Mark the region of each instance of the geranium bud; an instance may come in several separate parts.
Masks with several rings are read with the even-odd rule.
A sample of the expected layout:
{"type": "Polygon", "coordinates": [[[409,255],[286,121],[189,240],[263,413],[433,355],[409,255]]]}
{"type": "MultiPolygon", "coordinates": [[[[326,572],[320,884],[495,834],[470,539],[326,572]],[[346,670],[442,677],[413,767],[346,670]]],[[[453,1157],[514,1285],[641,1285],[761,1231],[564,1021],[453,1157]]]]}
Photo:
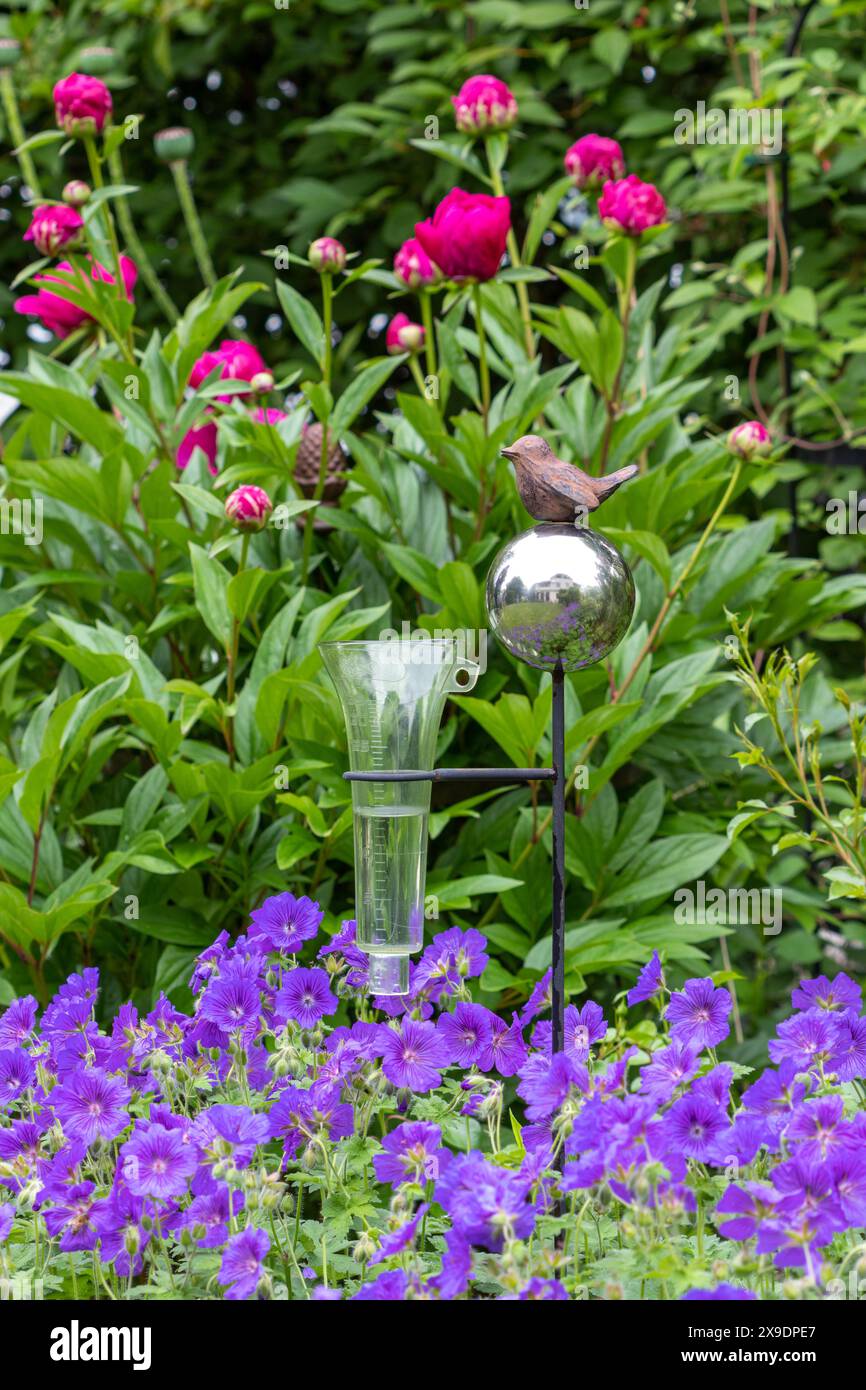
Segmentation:
{"type": "Polygon", "coordinates": [[[579,189],[594,186],[608,180],[622,178],[625,172],[625,163],[621,147],[616,140],[594,134],[588,134],[575,142],[568,150],[564,158],[564,167],[579,189]]]}
{"type": "Polygon", "coordinates": [[[354,1260],[361,1264],[368,1263],[375,1253],[378,1247],[368,1231],[364,1231],[360,1236],[353,1249],[352,1255],[354,1260]]]}
{"type": "Polygon", "coordinates": [[[111,94],[105,84],[97,78],[75,72],[57,83],[53,89],[56,123],[66,134],[73,136],[93,135],[102,131],[113,110],[111,94]]]}
{"type": "Polygon", "coordinates": [[[133,1256],[137,1254],[140,1247],[140,1233],[137,1227],[131,1226],[126,1228],[124,1235],[124,1247],[128,1255],[133,1256]]]}
{"type": "Polygon", "coordinates": [[[404,352],[417,353],[423,347],[425,336],[425,331],[422,325],[411,321],[407,315],[401,313],[394,316],[388,326],[386,333],[386,345],[388,353],[392,355],[404,352]]]}
{"type": "Polygon", "coordinates": [[[735,426],[727,436],[727,446],[730,451],[747,460],[767,455],[772,447],[770,433],[762,423],[752,419],[735,426]]]}
{"type": "Polygon", "coordinates": [[[268,519],[273,509],[273,504],[267,493],[262,489],[254,485],[246,484],[235,489],[226,500],[225,509],[226,518],[241,531],[248,532],[260,531],[267,525],[268,519]]]}
{"type": "Polygon", "coordinates": [[[311,1171],[315,1169],[318,1161],[318,1153],[314,1145],[310,1143],[305,1148],[301,1157],[301,1166],[306,1171],[311,1171]]]}
{"type": "Polygon", "coordinates": [[[195,138],[192,130],[184,127],[171,127],[158,132],[154,138],[154,151],[159,159],[168,163],[181,161],[189,159],[194,152],[195,144],[195,138]]]}
{"type": "Polygon", "coordinates": [[[274,378],[271,372],[267,371],[257,372],[252,378],[250,384],[253,392],[259,394],[265,394],[272,390],[274,385],[274,378]]]}
{"type": "Polygon", "coordinates": [[[21,46],[19,40],[9,37],[0,38],[0,68],[12,68],[19,61],[21,54],[21,46]]]}
{"type": "Polygon", "coordinates": [[[31,224],[23,239],[32,242],[42,256],[53,257],[63,250],[74,250],[82,241],[84,230],[84,222],[79,213],[71,207],[61,204],[39,206],[34,209],[31,224]]]}
{"type": "Polygon", "coordinates": [[[310,246],[308,252],[308,258],[312,267],[321,274],[331,274],[344,270],[347,258],[346,249],[341,242],[334,238],[325,236],[317,239],[310,246]]]}
{"type": "Polygon", "coordinates": [[[415,290],[433,285],[441,278],[438,270],[416,238],[410,238],[404,242],[396,254],[393,263],[395,275],[410,289],[415,290]]]}
{"type": "Polygon", "coordinates": [[[108,46],[92,46],[82,50],[78,60],[79,67],[82,73],[89,75],[103,75],[112,71],[116,62],[116,51],[108,46]]]}
{"type": "Polygon", "coordinates": [[[508,129],[515,123],[518,113],[518,103],[506,83],[491,75],[477,75],[467,80],[456,95],[451,98],[455,113],[455,122],[459,131],[466,134],[474,134],[508,129]]]}
{"type": "Polygon", "coordinates": [[[598,213],[604,224],[613,230],[630,235],[639,235],[646,230],[664,222],[667,216],[666,204],[658,189],[652,184],[643,182],[636,175],[632,174],[623,179],[605,183],[598,205],[598,213]]]}
{"type": "Polygon", "coordinates": [[[91,188],[85,181],[73,179],[67,182],[62,191],[62,200],[71,207],[79,207],[85,204],[91,196],[91,188]]]}

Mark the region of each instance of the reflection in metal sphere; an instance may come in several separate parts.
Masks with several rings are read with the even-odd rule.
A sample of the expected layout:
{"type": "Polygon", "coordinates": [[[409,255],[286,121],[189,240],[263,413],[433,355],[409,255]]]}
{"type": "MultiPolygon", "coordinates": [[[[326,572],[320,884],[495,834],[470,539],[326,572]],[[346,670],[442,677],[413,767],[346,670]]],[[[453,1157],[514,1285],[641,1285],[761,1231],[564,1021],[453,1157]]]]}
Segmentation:
{"type": "Polygon", "coordinates": [[[515,657],[535,667],[552,670],[560,661],[564,670],[574,671],[600,661],[618,645],[629,628],[635,605],[634,581],[626,562],[616,547],[596,531],[569,523],[544,523],[524,532],[505,545],[495,559],[488,576],[486,602],[491,625],[496,636],[515,657]]]}

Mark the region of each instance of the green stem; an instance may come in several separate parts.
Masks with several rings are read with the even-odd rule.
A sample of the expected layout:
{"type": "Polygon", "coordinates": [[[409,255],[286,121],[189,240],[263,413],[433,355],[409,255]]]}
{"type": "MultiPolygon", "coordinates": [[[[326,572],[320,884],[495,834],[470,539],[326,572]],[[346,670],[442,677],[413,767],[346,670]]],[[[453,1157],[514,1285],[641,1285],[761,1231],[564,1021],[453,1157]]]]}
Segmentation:
{"type": "Polygon", "coordinates": [[[22,151],[20,147],[25,143],[26,136],[19,110],[12,72],[10,68],[1,68],[0,73],[0,90],[12,147],[24,181],[31,188],[35,202],[40,200],[42,196],[37,174],[29,151],[22,151]]]}
{"type": "Polygon", "coordinates": [[[483,321],[482,293],[480,283],[475,283],[472,289],[475,317],[476,329],[479,341],[479,362],[481,386],[482,412],[485,434],[489,433],[488,429],[490,402],[490,379],[487,358],[487,347],[483,321]]]}
{"type": "MultiPolygon", "coordinates": [[[[232,622],[229,647],[227,655],[227,669],[226,700],[229,707],[234,702],[240,627],[240,619],[234,615],[232,622]]],[[[242,574],[246,568],[251,537],[250,532],[243,533],[240,559],[236,575],[242,574]]],[[[227,715],[228,747],[230,762],[233,767],[234,761],[233,716],[229,710],[227,715]]]]}
{"type": "Polygon", "coordinates": [[[438,372],[431,297],[427,290],[421,290],[419,296],[423,324],[425,331],[425,357],[428,376],[436,376],[438,372]]]}
{"type": "MultiPolygon", "coordinates": [[[[326,390],[326,395],[330,395],[332,368],[333,279],[329,273],[321,275],[324,338],[323,353],[321,364],[322,382],[326,390]]],[[[329,436],[329,411],[321,422],[322,432],[319,472],[312,499],[318,503],[323,495],[327,479],[329,436]]],[[[317,508],[313,508],[306,514],[303,541],[301,575],[301,584],[307,583],[314,528],[314,520],[317,508]]]]}
{"type": "MultiPolygon", "coordinates": [[[[531,322],[531,310],[527,285],[518,281],[516,287],[518,302],[524,333],[524,342],[528,357],[532,359],[535,355],[536,345],[531,322]]],[[[500,172],[492,158],[490,140],[485,140],[485,146],[491,183],[495,196],[506,196],[500,172]]],[[[521,268],[522,262],[514,229],[509,227],[507,238],[507,247],[510,261],[514,268],[521,268]]]]}
{"type": "MultiPolygon", "coordinates": [[[[179,318],[179,311],[163,286],[138,235],[126,196],[117,198],[115,204],[118,220],[127,248],[134,259],[144,281],[159,304],[162,311],[169,323],[173,324],[179,318]]],[[[124,184],[124,173],[119,149],[115,149],[108,157],[108,165],[112,180],[117,185],[124,184]]]]}
{"type": "Polygon", "coordinates": [[[179,201],[199,270],[206,287],[213,288],[217,278],[198,214],[189,177],[186,160],[171,161],[170,167],[174,178],[179,201]]]}
{"type": "MultiPolygon", "coordinates": [[[[121,271],[120,252],[112,213],[107,203],[103,203],[99,211],[105,227],[113,261],[115,280],[118,298],[126,299],[126,290],[121,271]]],[[[105,186],[102,174],[102,162],[96,148],[94,137],[86,134],[83,138],[94,188],[101,189],[105,186]]]]}

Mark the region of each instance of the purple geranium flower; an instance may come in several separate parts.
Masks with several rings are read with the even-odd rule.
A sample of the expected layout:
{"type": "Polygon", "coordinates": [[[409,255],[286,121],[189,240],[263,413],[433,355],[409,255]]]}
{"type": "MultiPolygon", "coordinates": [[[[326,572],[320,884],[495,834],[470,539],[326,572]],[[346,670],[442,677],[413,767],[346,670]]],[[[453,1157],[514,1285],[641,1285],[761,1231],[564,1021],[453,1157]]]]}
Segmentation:
{"type": "Polygon", "coordinates": [[[191,1229],[203,1226],[205,1234],[197,1238],[196,1243],[200,1248],[218,1248],[226,1242],[229,1232],[229,1222],[244,1207],[244,1194],[231,1188],[225,1183],[219,1183],[213,1190],[197,1197],[183,1213],[182,1225],[191,1229]]]}
{"type": "Polygon", "coordinates": [[[341,1100],[341,1085],[321,1080],[307,1090],[297,1087],[288,1087],[268,1114],[271,1136],[284,1138],[284,1156],[291,1157],[301,1147],[314,1138],[335,1141],[353,1134],[354,1114],[352,1105],[341,1100]]]}
{"type": "Polygon", "coordinates": [[[24,1091],[32,1087],[35,1079],[35,1067],[30,1055],[20,1048],[0,1051],[0,1111],[5,1106],[10,1106],[15,1101],[20,1098],[24,1091]]]}
{"type": "Polygon", "coordinates": [[[51,1101],[56,1115],[67,1135],[79,1138],[89,1145],[98,1139],[111,1140],[121,1133],[130,1122],[126,1109],[130,1096],[129,1088],[121,1077],[110,1075],[98,1067],[76,1069],[51,1093],[51,1101]]]}
{"type": "Polygon", "coordinates": [[[458,1002],[453,1012],[444,1012],[438,1020],[437,1029],[451,1062],[467,1068],[477,1063],[491,1040],[493,1014],[482,1005],[465,1002],[458,1002]]]}
{"type": "Polygon", "coordinates": [[[775,1133],[779,1133],[787,1123],[791,1110],[801,1102],[807,1093],[805,1084],[795,1080],[798,1069],[793,1061],[786,1059],[777,1070],[768,1068],[755,1083],[743,1092],[742,1101],[744,1109],[766,1117],[775,1133]]]}
{"type": "Polygon", "coordinates": [[[651,1054],[651,1060],[640,1072],[640,1090],[660,1099],[668,1099],[676,1088],[693,1077],[699,1066],[699,1046],[675,1039],[670,1045],[651,1054]]]}
{"type": "Polygon", "coordinates": [[[698,1160],[708,1159],[714,1145],[728,1128],[728,1123],[724,1113],[711,1099],[689,1093],[679,1099],[664,1118],[664,1130],[670,1149],[698,1160]]]}
{"type": "Polygon", "coordinates": [[[844,1103],[841,1096],[833,1095],[808,1100],[794,1111],[787,1128],[786,1139],[797,1143],[796,1156],[809,1162],[819,1162],[842,1150],[852,1147],[852,1138],[847,1131],[844,1120],[844,1103]]]}
{"type": "Polygon", "coordinates": [[[200,1013],[202,1017],[212,1023],[222,1032],[228,1034],[239,1031],[246,1037],[252,1037],[258,1030],[262,1007],[259,988],[254,980],[241,973],[230,972],[220,976],[209,984],[201,998],[200,1013]]]}
{"type": "Polygon", "coordinates": [[[29,995],[14,1000],[0,1016],[0,1049],[13,1049],[24,1043],[33,1031],[38,1007],[36,999],[29,995]]]}
{"type": "Polygon", "coordinates": [[[160,1125],[151,1125],[147,1129],[137,1128],[133,1135],[120,1149],[121,1173],[132,1194],[164,1199],[183,1193],[198,1165],[197,1150],[185,1141],[177,1129],[165,1129],[160,1125]]]}
{"type": "Polygon", "coordinates": [[[255,1293],[263,1272],[263,1262],[270,1249],[270,1239],[264,1231],[253,1227],[246,1227],[241,1233],[231,1238],[224,1253],[219,1274],[219,1281],[226,1289],[225,1297],[229,1300],[245,1300],[255,1293]]]}
{"type": "Polygon", "coordinates": [[[408,1285],[408,1277],[403,1270],[385,1271],[371,1282],[363,1285],[353,1297],[353,1301],[404,1301],[408,1285]]]}
{"type": "Polygon", "coordinates": [[[744,1241],[757,1235],[763,1224],[775,1216],[775,1204],[780,1196],[771,1184],[749,1181],[740,1186],[734,1185],[729,1186],[716,1206],[715,1218],[720,1234],[729,1240],[744,1241]],[[721,1216],[732,1218],[723,1222],[718,1221],[721,1216]]]}
{"type": "Polygon", "coordinates": [[[837,1015],[820,1008],[810,1008],[806,1012],[798,1013],[778,1025],[776,1038],[770,1040],[768,1048],[771,1059],[776,1062],[790,1060],[802,1072],[824,1063],[828,1063],[836,1048],[839,1038],[839,1019],[837,1015]]]}
{"type": "Polygon", "coordinates": [[[477,1064],[481,1070],[487,1071],[494,1069],[503,1077],[508,1077],[517,1073],[527,1056],[527,1048],[523,1038],[520,1020],[517,1014],[513,1014],[513,1020],[510,1026],[497,1015],[491,1015],[491,1035],[488,1043],[483,1050],[477,1064]]]}
{"type": "Polygon", "coordinates": [[[304,1029],[313,1029],[322,1018],[335,1012],[340,1003],[330,988],[329,975],[323,970],[315,967],[295,969],[289,973],[275,1000],[275,1013],[278,1018],[296,1020],[304,1029]]]}
{"type": "Polygon", "coordinates": [[[866,1078],[866,1019],[856,1017],[850,1012],[838,1017],[833,1045],[833,1052],[829,1062],[829,1069],[838,1075],[841,1081],[850,1081],[854,1079],[866,1078]]]}
{"type": "Polygon", "coordinates": [[[585,1068],[566,1053],[556,1053],[552,1058],[542,1054],[532,1054],[519,1070],[521,1079],[517,1092],[527,1103],[526,1115],[531,1121],[546,1120],[559,1109],[574,1090],[586,1093],[589,1088],[589,1079],[585,1068]]]}
{"type": "Polygon", "coordinates": [[[374,1170],[378,1181],[393,1184],[408,1182],[422,1182],[439,1176],[440,1161],[446,1156],[446,1151],[441,1148],[441,1131],[439,1126],[423,1121],[410,1121],[397,1127],[382,1140],[385,1153],[376,1155],[373,1159],[374,1170]]]}
{"type": "Polygon", "coordinates": [[[266,1142],[270,1137],[270,1122],[267,1114],[254,1114],[249,1107],[241,1105],[218,1104],[205,1111],[202,1117],[222,1143],[217,1149],[223,1150],[227,1147],[231,1150],[233,1164],[239,1168],[246,1168],[252,1160],[257,1146],[266,1142]]]}
{"type": "Polygon", "coordinates": [[[386,1259],[399,1253],[406,1248],[414,1241],[418,1226],[429,1209],[429,1203],[422,1203],[411,1218],[396,1230],[388,1233],[382,1237],[379,1250],[370,1263],[374,1265],[381,1263],[386,1259]]]}
{"type": "Polygon", "coordinates": [[[140,1273],[143,1267],[142,1253],[150,1241],[154,1210],[152,1205],[143,1198],[132,1193],[124,1183],[116,1183],[109,1200],[95,1219],[100,1238],[100,1255],[103,1262],[114,1263],[117,1274],[124,1277],[140,1273]]]}
{"type": "Polygon", "coordinates": [[[755,1292],[742,1287],[732,1285],[728,1283],[721,1283],[711,1289],[691,1289],[682,1296],[682,1301],[742,1301],[755,1300],[757,1296],[755,1292]]]}
{"type": "Polygon", "coordinates": [[[660,993],[664,988],[664,975],[658,951],[654,951],[650,961],[643,967],[638,976],[636,984],[627,994],[627,1003],[629,1007],[645,1001],[660,993]]]}
{"type": "Polygon", "coordinates": [[[0,1243],[5,1242],[11,1231],[15,1216],[16,1209],[11,1202],[0,1202],[0,1243]]]}
{"type": "Polygon", "coordinates": [[[665,1016],[671,1027],[671,1036],[694,1044],[697,1048],[714,1047],[727,1037],[729,1031],[728,1016],[732,1007],[732,997],[727,989],[715,987],[710,979],[697,978],[686,981],[683,990],[672,994],[665,1016]]]}
{"type": "Polygon", "coordinates": [[[531,992],[528,1000],[521,1013],[521,1022],[525,1025],[540,1013],[552,1007],[552,970],[548,970],[536,984],[531,992]]]}
{"type": "Polygon", "coordinates": [[[394,1086],[421,1093],[434,1089],[441,1082],[440,1070],[449,1064],[448,1053],[434,1024],[404,1018],[399,1030],[383,1024],[380,1036],[380,1045],[382,1052],[382,1069],[385,1076],[394,1086]]]}
{"type": "Polygon", "coordinates": [[[517,1301],[569,1301],[569,1295],[563,1283],[559,1280],[534,1277],[525,1284],[516,1297],[517,1301]]]}
{"type": "Polygon", "coordinates": [[[457,1299],[468,1288],[472,1270],[472,1252],[470,1244],[462,1235],[452,1229],[445,1234],[446,1249],[442,1261],[440,1273],[430,1280],[431,1286],[437,1290],[442,1298],[446,1300],[457,1299]]]}
{"type": "Polygon", "coordinates": [[[842,1150],[832,1155],[829,1165],[830,1173],[835,1193],[845,1218],[849,1225],[866,1226],[866,1153],[860,1148],[842,1150]]]}
{"type": "Polygon", "coordinates": [[[479,1152],[456,1156],[448,1165],[436,1188],[436,1198],[449,1214],[455,1229],[464,1240],[494,1252],[500,1251],[507,1239],[526,1239],[534,1227],[535,1211],[528,1199],[532,1181],[522,1175],[490,1164],[479,1152]]]}
{"type": "Polygon", "coordinates": [[[314,939],[325,914],[316,902],[305,896],[297,898],[289,891],[266,899],[261,907],[251,912],[252,926],[249,933],[251,941],[262,941],[267,948],[290,954],[296,953],[306,941],[314,939]]]}
{"type": "Polygon", "coordinates": [[[827,1011],[852,1011],[858,1015],[862,1007],[861,990],[847,974],[840,972],[831,982],[826,976],[820,976],[815,979],[804,979],[792,992],[792,1005],[795,1010],[806,1011],[812,1008],[818,1008],[827,1011]]]}
{"type": "Polygon", "coordinates": [[[60,1237],[59,1249],[64,1251],[93,1250],[99,1237],[98,1219],[106,1207],[106,1201],[94,1198],[94,1183],[87,1181],[69,1188],[64,1198],[43,1210],[43,1217],[49,1233],[53,1238],[60,1237]]]}

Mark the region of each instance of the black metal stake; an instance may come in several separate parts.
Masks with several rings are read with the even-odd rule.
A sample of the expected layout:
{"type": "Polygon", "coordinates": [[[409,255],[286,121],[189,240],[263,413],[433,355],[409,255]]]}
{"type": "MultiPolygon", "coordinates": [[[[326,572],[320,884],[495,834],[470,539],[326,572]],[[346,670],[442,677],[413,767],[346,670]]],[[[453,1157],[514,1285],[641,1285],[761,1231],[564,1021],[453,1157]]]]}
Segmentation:
{"type": "Polygon", "coordinates": [[[556,1054],[564,1049],[565,973],[565,788],[566,784],[565,751],[565,673],[559,662],[552,673],[552,735],[551,758],[554,775],[552,793],[552,1050],[556,1054]]]}
{"type": "Polygon", "coordinates": [[[428,770],[410,769],[384,771],[348,772],[343,774],[344,780],[362,782],[443,782],[470,781],[515,782],[550,781],[552,785],[552,1050],[556,1053],[564,1048],[565,974],[565,789],[566,783],[565,752],[565,673],[560,661],[552,671],[552,721],[551,768],[445,768],[428,770]]]}

